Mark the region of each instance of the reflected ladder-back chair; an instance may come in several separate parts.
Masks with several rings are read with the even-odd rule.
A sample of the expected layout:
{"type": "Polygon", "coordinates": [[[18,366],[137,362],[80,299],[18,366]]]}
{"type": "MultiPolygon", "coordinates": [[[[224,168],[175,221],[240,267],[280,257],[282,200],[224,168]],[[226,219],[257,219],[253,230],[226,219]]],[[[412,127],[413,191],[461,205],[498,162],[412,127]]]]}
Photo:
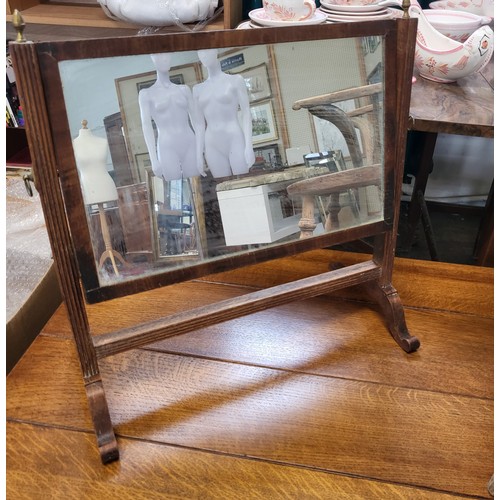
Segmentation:
{"type": "Polygon", "coordinates": [[[329,196],[328,213],[324,229],[329,230],[339,227],[339,213],[341,209],[340,195],[349,190],[359,188],[358,198],[364,197],[368,214],[380,213],[381,205],[379,191],[381,176],[381,165],[374,165],[374,158],[380,158],[380,143],[378,131],[378,125],[374,111],[377,105],[377,95],[381,93],[383,86],[379,83],[339,91],[296,101],[293,106],[294,110],[307,109],[310,114],[331,123],[341,132],[348,148],[353,168],[323,176],[300,181],[289,186],[288,194],[302,197],[302,217],[299,223],[302,238],[311,237],[317,225],[315,219],[315,200],[320,196],[329,196]],[[363,104],[350,111],[345,111],[334,103],[352,100],[363,104]],[[370,100],[368,104],[360,102],[370,100]]]}

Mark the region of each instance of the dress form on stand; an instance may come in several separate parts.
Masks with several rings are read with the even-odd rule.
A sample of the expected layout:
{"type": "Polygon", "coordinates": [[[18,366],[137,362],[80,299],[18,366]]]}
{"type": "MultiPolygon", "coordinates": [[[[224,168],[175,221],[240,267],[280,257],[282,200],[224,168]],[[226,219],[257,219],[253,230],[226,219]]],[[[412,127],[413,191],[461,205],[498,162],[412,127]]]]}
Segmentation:
{"type": "Polygon", "coordinates": [[[106,167],[106,163],[108,152],[108,144],[106,140],[92,134],[91,130],[87,128],[87,120],[83,120],[79,135],[73,141],[73,147],[77,166],[80,176],[80,181],[85,205],[97,205],[99,214],[102,235],[105,249],[99,260],[99,270],[103,267],[107,259],[110,259],[115,274],[119,275],[116,260],[125,265],[127,264],[119,252],[113,249],[108,225],[105,214],[104,203],[118,200],[118,195],[116,187],[106,167]]]}

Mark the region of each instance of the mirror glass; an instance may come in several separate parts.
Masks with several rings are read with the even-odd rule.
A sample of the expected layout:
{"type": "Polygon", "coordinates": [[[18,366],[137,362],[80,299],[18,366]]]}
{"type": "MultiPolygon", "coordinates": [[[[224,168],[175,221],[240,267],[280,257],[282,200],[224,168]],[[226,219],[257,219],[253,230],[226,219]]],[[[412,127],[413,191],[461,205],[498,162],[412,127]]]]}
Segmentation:
{"type": "Polygon", "coordinates": [[[70,131],[100,285],[105,285],[310,237],[383,220],[383,111],[384,93],[383,36],[299,42],[133,56],[61,61],[59,66],[70,131]]]}

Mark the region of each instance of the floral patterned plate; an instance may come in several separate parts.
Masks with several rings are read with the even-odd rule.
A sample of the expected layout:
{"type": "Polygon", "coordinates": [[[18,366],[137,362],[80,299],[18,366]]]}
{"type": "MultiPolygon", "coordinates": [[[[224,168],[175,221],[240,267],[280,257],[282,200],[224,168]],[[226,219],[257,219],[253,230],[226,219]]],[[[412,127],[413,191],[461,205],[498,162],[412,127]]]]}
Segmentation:
{"type": "Polygon", "coordinates": [[[285,21],[270,19],[265,12],[263,8],[255,9],[249,12],[249,16],[251,20],[260,25],[265,26],[273,27],[282,26],[287,26],[310,25],[319,24],[325,22],[327,18],[326,14],[317,10],[311,18],[301,21],[285,21]]]}

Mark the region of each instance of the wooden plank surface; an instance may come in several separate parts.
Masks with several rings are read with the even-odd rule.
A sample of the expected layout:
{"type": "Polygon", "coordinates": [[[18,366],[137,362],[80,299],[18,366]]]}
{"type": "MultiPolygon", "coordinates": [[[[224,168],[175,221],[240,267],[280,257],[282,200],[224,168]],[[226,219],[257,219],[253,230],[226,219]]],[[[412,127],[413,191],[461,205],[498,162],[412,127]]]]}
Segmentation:
{"type": "MultiPolygon", "coordinates": [[[[394,483],[427,486],[435,489],[473,495],[482,494],[492,468],[493,401],[489,400],[398,387],[396,383],[378,384],[285,371],[142,350],[135,350],[105,360],[100,364],[112,418],[117,435],[234,455],[366,477],[394,483]]],[[[13,420],[88,431],[92,429],[72,342],[43,336],[22,360],[14,376],[9,377],[7,413],[13,420]]]]}
{"type": "MultiPolygon", "coordinates": [[[[484,363],[493,364],[493,337],[487,333],[493,329],[493,319],[451,312],[407,309],[406,318],[410,332],[421,340],[423,347],[409,358],[402,352],[394,352],[394,342],[384,327],[384,320],[376,307],[350,301],[342,301],[323,296],[310,300],[297,302],[274,309],[199,330],[152,345],[156,349],[297,371],[307,370],[311,373],[344,377],[383,383],[391,370],[397,374],[400,386],[493,398],[493,372],[483,370],[484,363]],[[292,327],[283,328],[284,321],[292,327]],[[447,377],[441,376],[445,368],[447,377]],[[230,345],[225,341],[231,337],[230,345]],[[386,360],[380,364],[381,356],[386,360]]],[[[137,316],[146,321],[156,319],[159,310],[166,314],[187,306],[185,297],[189,297],[189,304],[200,306],[203,301],[222,300],[247,291],[244,287],[228,287],[220,284],[190,283],[182,287],[185,293],[172,296],[160,293],[146,303],[128,303],[112,321],[105,313],[92,317],[95,330],[102,330],[126,326],[137,316]]],[[[67,321],[56,322],[54,317],[45,330],[53,335],[71,336],[67,321]]],[[[56,318],[63,318],[64,310],[60,309],[56,318]]]]}
{"type": "MultiPolygon", "coordinates": [[[[131,324],[155,320],[167,314],[185,310],[230,297],[233,292],[227,287],[211,288],[210,295],[202,283],[222,283],[226,285],[239,285],[253,289],[274,286],[328,271],[331,262],[349,265],[365,261],[368,257],[362,254],[320,250],[223,273],[214,274],[202,280],[179,284],[152,291],[88,306],[89,320],[93,334],[105,333],[131,324]],[[109,306],[120,308],[120,315],[108,316],[109,306]]],[[[393,282],[405,307],[471,314],[481,317],[493,318],[494,306],[491,292],[493,284],[493,273],[487,268],[403,259],[396,259],[393,282]]],[[[45,333],[72,335],[65,311],[62,307],[48,323],[44,329],[45,333]]],[[[332,297],[357,300],[368,300],[362,289],[352,288],[333,292],[332,297]]],[[[240,288],[239,295],[248,292],[246,288],[240,288]]]]}
{"type": "Polygon", "coordinates": [[[191,498],[220,499],[243,498],[247,499],[298,498],[331,498],[348,500],[378,498],[448,500],[460,497],[392,484],[388,484],[289,466],[193,450],[186,448],[143,442],[125,438],[119,439],[122,461],[103,467],[95,452],[94,436],[90,433],[13,423],[7,423],[7,444],[12,451],[8,456],[7,465],[10,472],[7,484],[7,498],[19,498],[19,492],[23,492],[23,499],[40,499],[50,490],[52,499],[84,498],[88,500],[101,500],[105,498],[138,499],[191,498]],[[57,482],[57,489],[53,488],[53,482],[57,482]]]}
{"type": "MultiPolygon", "coordinates": [[[[275,308],[102,360],[100,364],[110,409],[122,454],[120,464],[100,465],[80,371],[62,306],[7,379],[7,486],[12,498],[66,497],[73,487],[82,492],[81,499],[120,496],[129,498],[448,498],[447,494],[488,498],[486,485],[493,471],[493,290],[491,269],[397,260],[395,275],[412,307],[406,309],[408,327],[423,342],[420,350],[408,356],[395,345],[374,305],[353,299],[352,293],[323,296],[275,308]],[[481,291],[475,313],[470,290],[481,291]],[[430,282],[427,292],[417,285],[430,282]]],[[[235,272],[89,307],[92,326],[99,334],[130,323],[138,317],[145,321],[176,310],[242,294],[256,288],[287,281],[325,266],[331,257],[355,260],[363,257],[346,254],[313,252],[309,257],[268,264],[247,273],[235,272]]]]}

